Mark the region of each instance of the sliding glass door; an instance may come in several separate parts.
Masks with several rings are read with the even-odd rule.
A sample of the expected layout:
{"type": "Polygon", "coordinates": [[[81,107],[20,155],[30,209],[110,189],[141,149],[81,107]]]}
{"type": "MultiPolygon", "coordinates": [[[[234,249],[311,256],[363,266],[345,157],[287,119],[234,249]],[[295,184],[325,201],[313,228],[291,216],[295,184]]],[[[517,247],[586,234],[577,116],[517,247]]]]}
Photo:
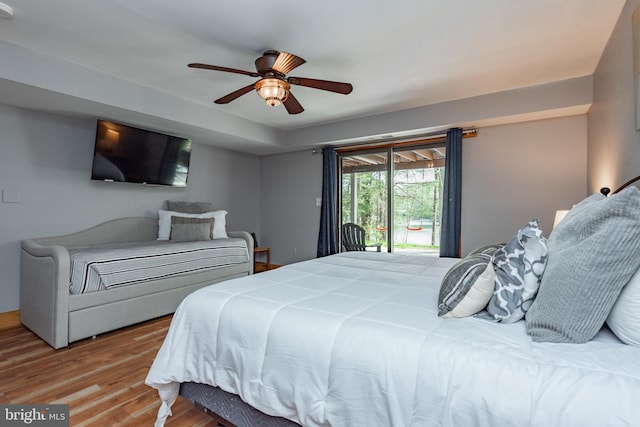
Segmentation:
{"type": "Polygon", "coordinates": [[[395,252],[414,252],[436,255],[439,251],[441,207],[445,150],[441,147],[419,148],[421,147],[393,151],[396,161],[394,165],[393,184],[393,211],[394,231],[393,248],[395,252]]]}
{"type": "Polygon", "coordinates": [[[437,254],[439,245],[442,190],[445,150],[443,146],[428,145],[411,147],[388,147],[383,149],[351,152],[342,152],[340,156],[341,184],[341,224],[353,222],[361,226],[365,231],[366,244],[382,244],[382,251],[437,254]]]}
{"type": "Polygon", "coordinates": [[[365,240],[367,244],[374,244],[381,243],[383,252],[388,250],[388,237],[387,233],[389,213],[388,184],[389,180],[388,161],[388,153],[384,151],[374,151],[372,152],[361,152],[348,156],[341,156],[341,181],[342,185],[341,198],[341,224],[354,223],[362,227],[365,231],[365,240]]]}

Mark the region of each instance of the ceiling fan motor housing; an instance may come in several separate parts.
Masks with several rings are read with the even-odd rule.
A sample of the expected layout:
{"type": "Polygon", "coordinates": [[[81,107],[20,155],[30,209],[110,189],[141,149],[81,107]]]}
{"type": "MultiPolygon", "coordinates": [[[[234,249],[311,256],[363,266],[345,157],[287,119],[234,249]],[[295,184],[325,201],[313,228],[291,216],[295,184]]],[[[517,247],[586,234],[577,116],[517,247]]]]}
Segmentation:
{"type": "Polygon", "coordinates": [[[255,66],[258,73],[262,76],[264,76],[270,73],[279,77],[284,77],[284,75],[275,71],[273,68],[275,63],[279,56],[279,52],[273,50],[269,50],[264,52],[263,56],[256,59],[255,62],[255,66]]]}

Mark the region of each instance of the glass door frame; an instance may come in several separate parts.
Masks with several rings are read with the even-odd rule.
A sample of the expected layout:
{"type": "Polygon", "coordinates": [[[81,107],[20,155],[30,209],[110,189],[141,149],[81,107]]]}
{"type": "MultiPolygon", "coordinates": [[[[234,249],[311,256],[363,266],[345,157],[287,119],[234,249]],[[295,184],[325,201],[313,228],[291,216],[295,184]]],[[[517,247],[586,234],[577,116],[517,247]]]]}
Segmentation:
{"type": "MultiPolygon", "coordinates": [[[[414,143],[402,143],[385,145],[368,149],[358,149],[353,151],[346,149],[338,152],[338,180],[340,188],[338,190],[338,202],[339,240],[342,242],[341,230],[343,222],[342,208],[343,194],[342,184],[343,174],[343,159],[346,157],[352,157],[360,154],[364,155],[378,153],[384,153],[387,157],[386,167],[380,169],[387,172],[386,199],[387,230],[386,237],[387,252],[393,252],[394,248],[395,229],[394,224],[394,205],[395,159],[395,152],[400,152],[413,149],[429,148],[430,149],[444,147],[444,141],[439,141],[427,142],[422,141],[414,143]]],[[[352,210],[357,210],[357,204],[353,203],[357,198],[357,193],[352,192],[352,210]]],[[[442,205],[442,199],[438,202],[442,205]]],[[[435,221],[433,225],[435,228],[435,221]]]]}
{"type": "MultiPolygon", "coordinates": [[[[393,151],[392,147],[384,147],[382,148],[373,148],[366,150],[358,150],[357,153],[365,155],[365,154],[384,153],[387,157],[386,167],[380,169],[385,171],[387,175],[386,184],[386,213],[387,227],[386,240],[387,252],[392,252],[393,236],[393,225],[391,221],[392,217],[393,201],[393,185],[390,185],[390,180],[393,179],[394,167],[393,151]]],[[[341,184],[338,192],[338,221],[340,225],[340,231],[343,223],[342,206],[342,197],[343,161],[344,157],[352,157],[356,152],[345,152],[343,153],[338,153],[338,182],[341,184]]],[[[352,191],[352,212],[357,210],[357,204],[353,202],[357,199],[357,192],[352,191]]],[[[343,240],[340,232],[340,242],[343,240]]],[[[354,174],[351,174],[353,183],[354,174]]],[[[351,188],[356,188],[353,184],[351,188]]]]}

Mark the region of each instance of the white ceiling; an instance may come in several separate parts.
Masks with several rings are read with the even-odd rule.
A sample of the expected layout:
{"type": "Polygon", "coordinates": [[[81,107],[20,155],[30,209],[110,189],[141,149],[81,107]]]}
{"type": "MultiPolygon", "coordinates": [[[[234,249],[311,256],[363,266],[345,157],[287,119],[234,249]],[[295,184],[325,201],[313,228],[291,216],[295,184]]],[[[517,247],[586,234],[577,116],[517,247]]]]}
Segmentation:
{"type": "MultiPolygon", "coordinates": [[[[311,126],[396,111],[583,76],[592,74],[620,13],[625,0],[386,0],[268,1],[246,0],[0,0],[14,9],[13,20],[0,20],[0,41],[33,52],[35,57],[50,58],[112,77],[113,84],[132,83],[208,111],[213,116],[236,117],[283,132],[311,126]],[[186,68],[190,61],[254,71],[253,61],[267,49],[291,52],[308,60],[290,75],[353,83],[354,91],[346,96],[294,85],[293,92],[306,111],[298,115],[289,115],[283,107],[269,108],[253,91],[226,105],[214,105],[213,100],[257,80],[244,75],[186,68]]],[[[0,95],[0,103],[16,103],[16,93],[0,95]]],[[[39,78],[35,77],[25,88],[31,96],[39,78]]],[[[56,93],[56,87],[42,83],[40,87],[56,93]]],[[[39,73],[46,74],[48,66],[44,61],[39,73]]],[[[16,65],[0,62],[0,69],[16,65]]],[[[78,113],[85,108],[78,102],[78,113]]],[[[92,101],[85,93],[81,98],[92,101]]]]}

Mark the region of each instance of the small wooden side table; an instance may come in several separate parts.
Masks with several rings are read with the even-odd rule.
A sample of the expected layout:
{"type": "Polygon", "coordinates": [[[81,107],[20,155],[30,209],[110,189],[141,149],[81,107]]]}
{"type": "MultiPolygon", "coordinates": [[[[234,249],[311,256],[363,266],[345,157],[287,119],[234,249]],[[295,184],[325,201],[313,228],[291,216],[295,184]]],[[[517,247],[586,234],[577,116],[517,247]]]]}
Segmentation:
{"type": "Polygon", "coordinates": [[[270,248],[266,247],[254,247],[254,273],[270,270],[270,248]],[[266,255],[266,263],[257,261],[256,256],[259,255],[266,255]]]}

